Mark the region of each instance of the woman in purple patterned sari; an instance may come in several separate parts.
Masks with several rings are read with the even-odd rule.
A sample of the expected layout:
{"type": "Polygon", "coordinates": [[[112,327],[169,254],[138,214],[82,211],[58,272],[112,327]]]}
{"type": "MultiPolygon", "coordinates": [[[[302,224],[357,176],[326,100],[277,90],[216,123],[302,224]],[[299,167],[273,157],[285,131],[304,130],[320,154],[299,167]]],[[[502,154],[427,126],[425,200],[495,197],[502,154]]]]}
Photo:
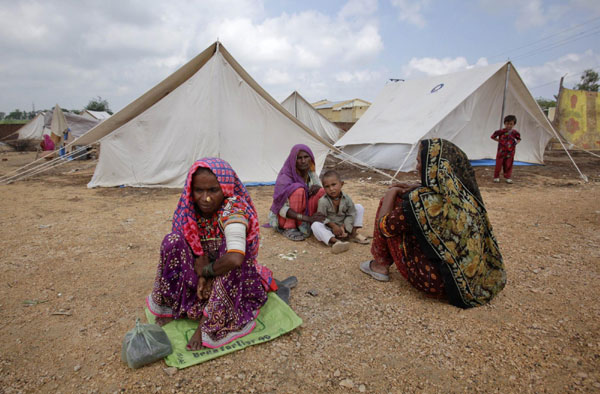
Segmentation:
{"type": "Polygon", "coordinates": [[[163,325],[175,319],[187,318],[200,321],[198,328],[188,343],[188,350],[197,350],[203,347],[216,348],[250,333],[256,325],[255,318],[267,299],[267,291],[277,289],[270,270],[256,263],[259,246],[259,226],[256,210],[249,194],[228,163],[218,158],[204,158],[194,163],[189,171],[183,191],[173,218],[172,232],[165,237],[161,246],[161,256],[153,291],[146,301],[148,308],[157,318],[157,324],[163,325]]]}

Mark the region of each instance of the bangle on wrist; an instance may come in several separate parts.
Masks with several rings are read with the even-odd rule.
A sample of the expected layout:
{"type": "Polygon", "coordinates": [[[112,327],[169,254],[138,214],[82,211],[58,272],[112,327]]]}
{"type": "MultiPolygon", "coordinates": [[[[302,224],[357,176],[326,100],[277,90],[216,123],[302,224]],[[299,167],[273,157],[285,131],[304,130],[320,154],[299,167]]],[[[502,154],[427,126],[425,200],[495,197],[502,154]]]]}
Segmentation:
{"type": "Polygon", "coordinates": [[[297,220],[302,221],[304,221],[304,218],[302,214],[297,214],[297,220]]]}
{"type": "Polygon", "coordinates": [[[206,265],[202,268],[202,276],[206,278],[210,278],[216,276],[215,274],[213,264],[214,266],[214,261],[206,265]]]}

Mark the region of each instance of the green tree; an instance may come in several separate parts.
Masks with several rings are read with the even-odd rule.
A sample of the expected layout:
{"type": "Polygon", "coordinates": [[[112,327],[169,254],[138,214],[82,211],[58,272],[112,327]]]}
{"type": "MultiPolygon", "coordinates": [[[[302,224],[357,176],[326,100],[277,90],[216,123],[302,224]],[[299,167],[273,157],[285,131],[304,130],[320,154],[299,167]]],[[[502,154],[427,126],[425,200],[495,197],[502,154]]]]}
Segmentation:
{"type": "Polygon", "coordinates": [[[22,120],[27,119],[26,113],[17,109],[15,109],[15,110],[9,113],[6,117],[6,119],[18,120],[22,120]]]}
{"type": "Polygon", "coordinates": [[[547,110],[547,109],[552,107],[556,107],[556,100],[548,99],[541,97],[539,97],[535,99],[542,110],[547,110]]]}
{"type": "Polygon", "coordinates": [[[588,69],[583,72],[583,74],[580,79],[580,83],[575,85],[574,88],[576,90],[580,90],[598,92],[600,87],[599,80],[599,74],[592,69],[588,69]]]}
{"type": "Polygon", "coordinates": [[[96,98],[91,99],[85,109],[95,111],[105,111],[112,115],[113,112],[110,110],[108,101],[104,99],[103,100],[101,96],[97,96],[96,98]]]}
{"type": "Polygon", "coordinates": [[[3,120],[5,117],[6,113],[4,112],[0,112],[0,120],[3,120]]]}

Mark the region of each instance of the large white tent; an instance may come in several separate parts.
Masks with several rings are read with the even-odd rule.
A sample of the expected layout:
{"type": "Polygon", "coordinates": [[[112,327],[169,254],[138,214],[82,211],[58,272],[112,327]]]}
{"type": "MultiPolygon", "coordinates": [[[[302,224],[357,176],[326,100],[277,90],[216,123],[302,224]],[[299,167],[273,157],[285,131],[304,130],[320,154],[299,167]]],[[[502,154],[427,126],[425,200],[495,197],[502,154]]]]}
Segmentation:
{"type": "Polygon", "coordinates": [[[333,144],[339,139],[342,133],[341,129],[327,119],[322,115],[296,91],[295,91],[280,104],[289,111],[293,115],[312,130],[329,142],[333,144]]]}
{"type": "Polygon", "coordinates": [[[510,62],[469,69],[465,71],[422,79],[388,83],[365,114],[358,121],[335,145],[343,148],[344,152],[374,167],[404,171],[416,169],[417,143],[422,139],[443,138],[451,141],[464,150],[470,159],[495,159],[497,143],[490,139],[491,134],[502,126],[501,118],[503,103],[505,107],[504,114],[515,114],[518,120],[515,128],[520,131],[522,139],[516,150],[515,160],[532,163],[543,163],[543,155],[546,145],[555,133],[550,123],[510,62]]]}
{"type": "Polygon", "coordinates": [[[220,157],[228,161],[244,182],[273,182],[294,144],[302,143],[308,145],[315,155],[317,171],[321,169],[331,146],[288,112],[251,78],[219,42],[215,43],[146,93],[75,141],[74,145],[86,145],[100,140],[100,158],[88,187],[125,185],[144,187],[181,187],[190,166],[197,159],[208,156],[220,157]]]}

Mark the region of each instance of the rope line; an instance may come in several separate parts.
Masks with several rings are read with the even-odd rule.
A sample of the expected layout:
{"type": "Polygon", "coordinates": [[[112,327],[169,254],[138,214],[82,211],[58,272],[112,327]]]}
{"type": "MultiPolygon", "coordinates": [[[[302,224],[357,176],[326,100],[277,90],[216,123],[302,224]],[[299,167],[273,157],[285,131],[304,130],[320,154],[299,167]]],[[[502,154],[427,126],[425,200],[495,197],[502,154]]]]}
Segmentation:
{"type": "MultiPolygon", "coordinates": [[[[498,58],[507,54],[510,53],[514,54],[515,52],[525,48],[533,46],[537,44],[568,32],[574,30],[578,29],[578,28],[591,23],[597,21],[600,17],[596,17],[582,23],[559,31],[534,41],[528,44],[509,50],[493,55],[489,56],[489,59],[498,58]]],[[[584,32],[577,33],[573,36],[567,38],[571,38],[576,36],[579,34],[586,33],[586,31],[582,31],[584,32]]],[[[593,26],[589,31],[594,29],[598,26],[593,26]]]]}
{"type": "Polygon", "coordinates": [[[6,184],[32,176],[41,173],[87,154],[87,148],[92,145],[85,145],[63,156],[58,156],[55,158],[32,167],[33,164],[42,160],[43,160],[50,155],[55,154],[55,151],[21,167],[4,176],[0,177],[0,184],[6,184]]]}

